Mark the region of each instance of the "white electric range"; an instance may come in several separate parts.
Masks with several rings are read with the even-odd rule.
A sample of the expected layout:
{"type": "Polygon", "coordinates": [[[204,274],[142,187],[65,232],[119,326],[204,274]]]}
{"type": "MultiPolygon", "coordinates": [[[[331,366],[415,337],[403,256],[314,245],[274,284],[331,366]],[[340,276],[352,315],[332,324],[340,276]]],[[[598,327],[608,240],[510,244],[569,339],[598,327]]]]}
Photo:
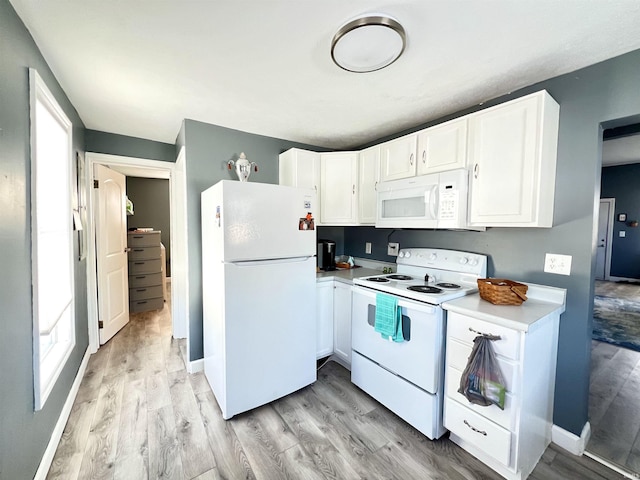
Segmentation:
{"type": "Polygon", "coordinates": [[[444,379],[444,361],[446,314],[440,305],[446,301],[477,292],[477,279],[486,277],[487,257],[479,254],[442,249],[412,248],[400,250],[397,260],[397,273],[356,278],[352,290],[352,362],[351,381],[431,439],[439,438],[445,431],[442,422],[444,379]],[[394,296],[401,311],[404,341],[393,342],[374,331],[377,295],[394,296]]]}
{"type": "Polygon", "coordinates": [[[477,291],[477,279],[486,277],[487,256],[483,255],[450,250],[423,248],[413,248],[400,250],[396,263],[397,272],[393,274],[387,274],[358,278],[354,279],[354,284],[382,292],[423,302],[438,305],[442,303],[477,291]]]}

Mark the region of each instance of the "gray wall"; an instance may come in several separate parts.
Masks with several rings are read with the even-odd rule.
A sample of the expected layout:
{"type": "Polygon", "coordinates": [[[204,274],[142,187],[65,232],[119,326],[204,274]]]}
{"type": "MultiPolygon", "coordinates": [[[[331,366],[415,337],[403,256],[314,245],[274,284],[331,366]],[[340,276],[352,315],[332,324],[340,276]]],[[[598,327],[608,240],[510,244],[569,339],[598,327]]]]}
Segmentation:
{"type": "Polygon", "coordinates": [[[252,173],[249,181],[274,184],[278,184],[278,155],[291,147],[314,148],[280,139],[257,135],[186,119],[176,142],[178,150],[184,143],[186,150],[187,214],[188,236],[189,307],[190,360],[203,358],[202,329],[202,313],[201,220],[200,206],[201,192],[223,179],[238,179],[234,171],[226,169],[228,160],[237,159],[240,153],[244,152],[248,160],[258,163],[259,172],[252,173]]]}
{"type": "Polygon", "coordinates": [[[167,276],[170,276],[170,261],[171,255],[170,232],[170,188],[168,179],[162,179],[131,177],[126,177],[126,187],[127,195],[134,205],[134,216],[127,216],[127,228],[140,227],[151,227],[161,231],[161,240],[166,250],[166,268],[167,276]]]}
{"type": "MultiPolygon", "coordinates": [[[[566,312],[561,317],[554,415],[554,423],[578,435],[588,418],[588,400],[593,299],[595,235],[594,220],[600,195],[602,129],[637,122],[640,109],[638,82],[640,78],[640,50],[531,86],[485,104],[483,108],[545,88],[560,105],[560,120],[554,222],[554,227],[549,229],[517,228],[491,228],[484,232],[426,231],[396,231],[390,239],[400,242],[401,247],[422,246],[459,249],[488,254],[491,258],[489,274],[568,289],[566,312]],[[572,255],[572,275],[564,276],[542,273],[544,257],[546,252],[572,255]]],[[[365,241],[374,241],[373,258],[389,260],[384,252],[389,230],[379,231],[373,228],[351,227],[345,229],[345,253],[355,256],[370,257],[364,254],[365,241]]],[[[462,115],[470,110],[446,118],[462,115]]]]}
{"type": "Polygon", "coordinates": [[[176,156],[175,145],[133,137],[91,130],[86,130],[85,137],[86,150],[91,152],[132,157],[172,162],[175,162],[176,156]]]}
{"type": "Polygon", "coordinates": [[[602,170],[601,193],[601,198],[615,198],[615,215],[613,226],[611,261],[611,268],[610,275],[618,277],[640,279],[640,227],[631,227],[628,223],[633,220],[640,221],[640,189],[638,185],[640,178],[640,163],[608,167],[602,170]],[[623,222],[617,220],[620,213],[625,213],[627,220],[623,222]],[[619,231],[625,231],[625,237],[619,237],[619,231]]]}
{"type": "MultiPolygon", "coordinates": [[[[88,344],[86,285],[86,265],[84,261],[75,263],[75,285],[76,345],[62,373],[42,410],[34,414],[32,329],[31,263],[30,140],[28,67],[35,67],[73,124],[73,136],[74,150],[84,150],[84,126],[77,113],[58,84],[28,32],[7,0],[0,0],[0,258],[2,273],[0,280],[0,323],[2,327],[0,338],[0,362],[2,374],[0,382],[0,479],[24,479],[33,478],[68,394],[88,344]]],[[[78,252],[77,236],[74,249],[78,252]]]]}

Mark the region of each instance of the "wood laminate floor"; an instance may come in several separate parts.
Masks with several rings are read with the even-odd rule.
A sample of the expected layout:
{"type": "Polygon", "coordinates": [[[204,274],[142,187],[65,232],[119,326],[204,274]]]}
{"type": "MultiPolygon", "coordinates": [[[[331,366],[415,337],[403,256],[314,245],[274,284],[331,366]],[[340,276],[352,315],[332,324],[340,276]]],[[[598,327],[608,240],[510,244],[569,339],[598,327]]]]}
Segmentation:
{"type": "MultiPolygon", "coordinates": [[[[592,432],[587,451],[637,474],[640,479],[640,352],[635,351],[598,341],[592,341],[589,407],[589,416],[592,432]]],[[[640,301],[640,283],[600,281],[595,281],[595,295],[640,301]]]]}
{"type": "Polygon", "coordinates": [[[591,437],[587,446],[587,451],[637,474],[640,479],[640,352],[622,348],[604,342],[592,341],[592,357],[589,400],[589,418],[592,430],[591,437]]]}
{"type": "MultiPolygon", "coordinates": [[[[166,305],[163,311],[132,315],[130,323],[91,358],[47,478],[52,479],[256,479],[328,480],[333,479],[453,479],[457,480],[496,479],[502,478],[446,438],[430,441],[352,384],[347,370],[332,361],[322,367],[314,384],[275,402],[225,421],[203,374],[187,374],[183,360],[182,342],[171,338],[169,309],[166,305]]],[[[551,445],[530,478],[536,480],[585,479],[617,479],[621,476],[586,457],[577,457],[551,445]]]]}

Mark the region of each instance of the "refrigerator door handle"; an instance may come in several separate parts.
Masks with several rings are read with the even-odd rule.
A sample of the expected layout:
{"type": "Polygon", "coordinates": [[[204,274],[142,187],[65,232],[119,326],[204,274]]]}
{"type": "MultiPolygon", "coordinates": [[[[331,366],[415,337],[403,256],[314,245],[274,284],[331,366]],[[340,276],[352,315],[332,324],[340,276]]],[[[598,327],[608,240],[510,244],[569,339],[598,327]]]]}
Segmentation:
{"type": "Polygon", "coordinates": [[[310,255],[306,256],[283,258],[279,258],[259,260],[253,260],[239,261],[227,262],[236,266],[243,267],[248,267],[269,264],[279,264],[294,263],[305,262],[309,259],[314,257],[310,255]]]}

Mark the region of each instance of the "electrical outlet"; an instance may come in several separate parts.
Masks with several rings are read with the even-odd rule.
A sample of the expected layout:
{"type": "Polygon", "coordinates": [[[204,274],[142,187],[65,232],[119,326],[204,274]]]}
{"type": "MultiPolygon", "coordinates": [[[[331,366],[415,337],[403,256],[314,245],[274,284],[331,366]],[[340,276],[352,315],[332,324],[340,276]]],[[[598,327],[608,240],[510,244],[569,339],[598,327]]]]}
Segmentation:
{"type": "Polygon", "coordinates": [[[625,238],[626,236],[626,231],[619,231],[619,237],[621,238],[625,238]]]}
{"type": "Polygon", "coordinates": [[[370,242],[366,242],[365,245],[365,253],[367,254],[371,254],[372,252],[372,243],[370,242]]]}
{"type": "Polygon", "coordinates": [[[388,252],[387,254],[391,256],[397,256],[399,251],[399,243],[394,243],[390,242],[389,244],[388,242],[388,252]]]}
{"type": "Polygon", "coordinates": [[[572,256],[568,255],[554,254],[547,253],[545,257],[544,272],[565,275],[570,275],[572,256]]]}

